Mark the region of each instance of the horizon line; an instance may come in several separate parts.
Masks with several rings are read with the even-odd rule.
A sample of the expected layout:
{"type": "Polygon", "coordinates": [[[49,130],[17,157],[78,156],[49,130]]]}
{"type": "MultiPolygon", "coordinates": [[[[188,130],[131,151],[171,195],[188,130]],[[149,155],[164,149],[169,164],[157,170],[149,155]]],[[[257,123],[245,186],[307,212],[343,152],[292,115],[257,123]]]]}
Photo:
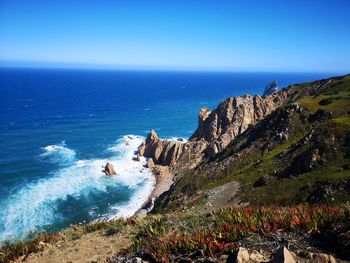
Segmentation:
{"type": "Polygon", "coordinates": [[[192,72],[223,72],[232,73],[236,72],[269,73],[315,73],[338,74],[343,74],[345,75],[350,74],[350,71],[335,70],[314,70],[316,71],[299,69],[280,69],[270,68],[266,69],[258,68],[240,68],[224,67],[220,68],[202,67],[169,66],[159,65],[129,65],[107,64],[99,64],[63,62],[55,62],[33,61],[0,60],[0,68],[17,69],[55,69],[78,70],[95,70],[118,71],[169,71],[192,72]]]}

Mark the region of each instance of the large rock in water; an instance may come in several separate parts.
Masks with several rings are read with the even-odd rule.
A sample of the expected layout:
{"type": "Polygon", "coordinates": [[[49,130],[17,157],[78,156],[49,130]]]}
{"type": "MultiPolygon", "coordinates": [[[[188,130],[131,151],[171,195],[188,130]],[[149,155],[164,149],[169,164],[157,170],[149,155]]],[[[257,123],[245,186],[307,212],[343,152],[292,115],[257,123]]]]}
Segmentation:
{"type": "Polygon", "coordinates": [[[263,96],[267,97],[268,96],[272,95],[273,93],[278,92],[278,85],[277,81],[274,81],[272,82],[266,86],[264,91],[263,96]]]}
{"type": "Polygon", "coordinates": [[[116,173],[114,169],[114,166],[110,163],[108,162],[105,166],[103,171],[106,175],[111,176],[116,175],[116,173]]]}

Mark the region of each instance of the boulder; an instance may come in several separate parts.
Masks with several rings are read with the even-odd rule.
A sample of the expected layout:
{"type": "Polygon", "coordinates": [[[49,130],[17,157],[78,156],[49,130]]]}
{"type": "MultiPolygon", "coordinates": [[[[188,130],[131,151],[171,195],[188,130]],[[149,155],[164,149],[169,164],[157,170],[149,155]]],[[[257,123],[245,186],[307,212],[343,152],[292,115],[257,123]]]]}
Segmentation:
{"type": "Polygon", "coordinates": [[[335,258],[331,255],[323,253],[308,253],[308,257],[314,262],[323,263],[336,263],[336,262],[335,258]]]}
{"type": "Polygon", "coordinates": [[[278,85],[277,81],[274,81],[272,82],[266,86],[264,91],[263,96],[267,97],[268,96],[269,96],[278,91],[278,85]]]}
{"type": "Polygon", "coordinates": [[[319,150],[316,148],[311,148],[306,150],[306,151],[295,157],[293,159],[289,167],[287,167],[281,174],[280,172],[280,177],[285,177],[296,176],[300,174],[308,172],[314,169],[315,169],[321,160],[321,156],[319,150]]]}
{"type": "Polygon", "coordinates": [[[238,252],[237,255],[237,263],[246,263],[250,262],[249,253],[247,249],[242,247],[240,247],[238,252]]]}
{"type": "Polygon", "coordinates": [[[303,110],[302,106],[298,103],[294,102],[295,103],[291,103],[290,106],[291,110],[296,112],[299,113],[303,112],[303,110]]]}
{"type": "Polygon", "coordinates": [[[250,254],[250,262],[259,263],[266,262],[270,262],[270,260],[266,257],[260,253],[255,250],[250,254]]]}
{"type": "Polygon", "coordinates": [[[107,162],[107,164],[105,166],[103,171],[106,175],[111,176],[116,175],[116,173],[114,167],[111,163],[107,162]]]}
{"type": "Polygon", "coordinates": [[[295,259],[293,257],[286,247],[281,247],[274,253],[272,261],[274,263],[296,263],[295,259]]]}
{"type": "Polygon", "coordinates": [[[332,112],[331,112],[324,110],[318,109],[320,110],[317,110],[314,114],[310,115],[308,119],[310,123],[311,122],[319,121],[321,122],[326,120],[332,118],[332,112]]]}

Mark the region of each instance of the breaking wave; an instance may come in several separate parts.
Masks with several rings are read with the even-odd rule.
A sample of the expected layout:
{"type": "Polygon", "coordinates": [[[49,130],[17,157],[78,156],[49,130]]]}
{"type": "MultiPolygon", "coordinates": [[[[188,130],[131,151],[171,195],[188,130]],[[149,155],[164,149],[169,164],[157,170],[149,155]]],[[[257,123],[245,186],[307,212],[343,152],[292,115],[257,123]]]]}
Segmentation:
{"type": "Polygon", "coordinates": [[[57,169],[52,172],[49,177],[34,181],[20,188],[13,194],[7,198],[0,208],[0,240],[15,238],[25,235],[27,231],[47,226],[59,222],[65,222],[69,216],[59,209],[72,200],[77,200],[84,203],[90,198],[100,198],[105,195],[118,195],[122,190],[127,198],[120,200],[114,200],[112,196],[109,200],[115,203],[108,203],[108,209],[104,210],[102,214],[95,212],[99,200],[95,201],[93,205],[84,208],[90,216],[89,220],[110,219],[116,217],[129,217],[137,211],[147,199],[153,188],[155,181],[150,170],[145,168],[146,159],[141,157],[140,161],[133,161],[132,158],[138,145],[140,145],[144,138],[139,136],[128,135],[120,139],[112,146],[105,150],[112,154],[111,158],[103,159],[78,160],[75,151],[71,149],[63,142],[58,145],[50,145],[42,148],[43,152],[39,157],[43,161],[49,161],[57,164],[57,169]],[[102,166],[109,162],[116,167],[117,175],[113,177],[106,177],[102,171],[102,166]]]}

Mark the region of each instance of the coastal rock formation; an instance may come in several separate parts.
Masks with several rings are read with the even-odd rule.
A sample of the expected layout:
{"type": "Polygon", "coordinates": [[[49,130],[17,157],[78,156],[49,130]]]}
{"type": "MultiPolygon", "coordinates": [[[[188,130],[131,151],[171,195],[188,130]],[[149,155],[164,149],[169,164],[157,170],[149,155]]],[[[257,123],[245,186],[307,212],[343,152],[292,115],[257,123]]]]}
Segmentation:
{"type": "Polygon", "coordinates": [[[227,146],[232,140],[247,129],[250,125],[254,124],[263,119],[269,114],[285,102],[286,96],[284,93],[279,93],[265,98],[263,98],[257,95],[255,96],[247,95],[236,97],[231,97],[221,102],[215,110],[211,111],[206,108],[201,109],[199,114],[198,127],[194,133],[190,138],[190,141],[206,140],[209,144],[208,149],[208,153],[216,153],[227,146]]]}
{"type": "Polygon", "coordinates": [[[111,163],[107,162],[107,164],[105,166],[103,171],[106,175],[111,176],[116,175],[116,172],[113,165],[111,163]]]}
{"type": "MultiPolygon", "coordinates": [[[[350,154],[350,133],[348,126],[350,107],[350,75],[345,78],[318,81],[310,84],[302,84],[271,95],[266,98],[247,96],[226,99],[216,110],[202,109],[199,116],[199,125],[196,136],[187,142],[161,140],[153,130],[139,147],[139,154],[148,157],[146,166],[150,167],[156,178],[156,186],[138,214],[142,216],[149,212],[159,214],[146,218],[141,224],[134,224],[136,217],[132,217],[127,221],[104,222],[101,230],[83,236],[73,244],[75,249],[71,249],[71,242],[50,245],[46,242],[56,242],[56,238],[38,242],[39,252],[23,255],[20,259],[47,262],[55,261],[60,262],[66,254],[75,261],[78,251],[83,251],[84,260],[100,255],[107,256],[106,262],[149,262],[158,261],[185,262],[325,262],[329,263],[342,262],[350,258],[349,212],[345,204],[350,198],[349,158],[350,154]],[[226,147],[210,158],[205,158],[208,150],[225,136],[232,139],[226,147]],[[318,104],[321,97],[334,97],[333,104],[318,104]],[[190,228],[190,236],[180,234],[190,228]],[[238,247],[238,253],[225,249],[238,247]],[[235,238],[225,238],[231,233],[236,233],[235,238]],[[255,98],[260,106],[251,105],[255,98]],[[213,253],[208,249],[208,244],[214,248],[213,253]],[[318,83],[332,83],[329,87],[318,83]],[[99,246],[90,246],[91,241],[99,246]],[[111,257],[112,250],[118,253],[111,257]],[[164,163],[169,166],[163,166],[156,163],[164,163]],[[281,215],[288,215],[281,221],[281,215]],[[282,105],[269,113],[277,105],[282,105]],[[118,244],[109,248],[109,244],[118,244]],[[324,205],[311,206],[315,203],[324,205]],[[158,247],[162,241],[164,246],[158,247]]],[[[16,252],[23,246],[6,247],[4,253],[16,252]]]]}
{"type": "Polygon", "coordinates": [[[157,134],[153,129],[149,134],[144,142],[138,147],[138,151],[140,155],[145,157],[152,158],[154,163],[157,164],[169,166],[170,165],[174,165],[179,157],[182,153],[184,149],[185,144],[179,141],[173,142],[175,141],[164,140],[160,139],[157,134]]]}
{"type": "Polygon", "coordinates": [[[263,119],[286,101],[287,94],[283,92],[279,92],[265,98],[258,96],[247,95],[229,98],[220,103],[216,109],[212,110],[205,108],[200,109],[197,129],[190,138],[188,142],[163,140],[158,137],[157,133],[153,130],[151,131],[144,142],[138,147],[138,153],[142,156],[152,158],[155,164],[170,166],[174,166],[180,158],[185,159],[181,164],[191,164],[192,168],[202,160],[204,156],[208,157],[222,150],[236,137],[247,129],[251,125],[253,125],[263,119]]]}
{"type": "Polygon", "coordinates": [[[274,81],[272,82],[266,86],[265,90],[264,91],[263,96],[267,97],[268,96],[272,95],[273,93],[278,92],[278,85],[277,81],[274,81]]]}

